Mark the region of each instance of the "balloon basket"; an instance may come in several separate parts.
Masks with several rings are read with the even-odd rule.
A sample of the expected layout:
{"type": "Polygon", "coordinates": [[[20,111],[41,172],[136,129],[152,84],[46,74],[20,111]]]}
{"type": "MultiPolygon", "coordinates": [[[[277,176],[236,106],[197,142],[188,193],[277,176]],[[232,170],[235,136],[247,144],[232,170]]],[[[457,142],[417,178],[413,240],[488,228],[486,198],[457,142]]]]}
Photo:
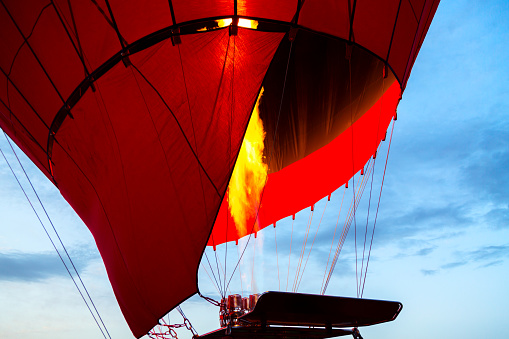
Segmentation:
{"type": "Polygon", "coordinates": [[[265,292],[259,296],[257,301],[250,310],[243,308],[243,300],[240,295],[232,295],[224,300],[220,313],[221,328],[203,335],[198,338],[328,338],[340,336],[351,335],[355,338],[361,338],[357,327],[377,324],[395,320],[402,308],[402,303],[390,301],[330,296],[283,292],[265,292]]]}

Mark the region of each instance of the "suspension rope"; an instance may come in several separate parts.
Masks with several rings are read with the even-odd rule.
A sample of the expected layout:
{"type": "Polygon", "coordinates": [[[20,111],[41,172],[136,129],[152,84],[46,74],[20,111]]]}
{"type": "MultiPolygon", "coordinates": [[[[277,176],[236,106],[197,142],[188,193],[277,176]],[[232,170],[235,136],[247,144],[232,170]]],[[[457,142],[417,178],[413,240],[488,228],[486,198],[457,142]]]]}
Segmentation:
{"type": "MultiPolygon", "coordinates": [[[[376,162],[376,158],[373,158],[373,170],[371,174],[370,194],[369,195],[367,214],[366,221],[365,234],[363,248],[363,252],[361,266],[361,273],[360,278],[362,282],[363,273],[364,263],[366,248],[366,244],[368,229],[370,212],[372,196],[373,185],[374,177],[374,169],[376,162]]],[[[379,118],[378,120],[377,131],[375,141],[375,147],[376,149],[375,154],[378,153],[379,147],[380,149],[380,144],[377,145],[379,134],[381,118],[383,107],[383,94],[381,95],[380,102],[379,118]]],[[[386,92],[385,91],[385,77],[383,76],[381,85],[382,89],[382,93],[386,92]]],[[[364,276],[364,282],[365,280],[365,274],[364,276]]],[[[361,295],[362,298],[362,292],[361,295]]]]}
{"type": "Polygon", "coordinates": [[[211,264],[207,254],[206,251],[204,251],[205,257],[207,261],[211,271],[211,273],[213,277],[215,282],[216,287],[217,291],[218,289],[219,295],[221,295],[220,289],[220,285],[219,284],[214,273],[214,270],[211,264]]]}
{"type": "Polygon", "coordinates": [[[276,225],[274,225],[274,233],[275,243],[276,255],[276,259],[278,275],[278,290],[281,290],[280,283],[280,274],[279,270],[278,255],[277,240],[276,225]]]}
{"type": "Polygon", "coordinates": [[[204,264],[201,262],[200,264],[202,268],[209,278],[216,289],[219,295],[221,294],[217,286],[218,285],[215,285],[213,280],[212,279],[212,278],[208,272],[204,264]]]}
{"type": "Polygon", "coordinates": [[[81,283],[100,321],[98,321],[88,302],[73,276],[70,270],[43,222],[40,217],[18,178],[7,158],[2,149],[0,147],[0,152],[14,176],[18,184],[30,205],[45,232],[53,247],[57,253],[66,270],[81,296],[94,320],[104,337],[112,339],[94,303],[71,258],[58,233],[41,200],[30,179],[5,132],[3,133],[10,147],[25,175],[27,179],[50,223],[73,268],[81,283]],[[102,326],[98,323],[101,322],[102,326]]]}
{"type": "Polygon", "coordinates": [[[333,246],[336,233],[339,222],[339,220],[341,213],[343,203],[346,191],[346,186],[344,189],[342,198],[339,210],[336,224],[332,240],[328,258],[322,282],[321,290],[320,290],[322,295],[323,293],[323,287],[325,280],[326,275],[329,262],[332,251],[332,248],[333,246]]]}
{"type": "Polygon", "coordinates": [[[290,268],[291,258],[292,243],[293,239],[293,229],[295,218],[294,216],[292,219],[292,228],[290,244],[289,256],[289,260],[287,276],[287,280],[286,287],[285,291],[288,291],[288,284],[290,268]]]}
{"type": "Polygon", "coordinates": [[[324,207],[320,220],[318,225],[310,248],[308,254],[299,282],[298,282],[296,291],[297,291],[299,287],[303,277],[311,252],[319,230],[323,217],[327,207],[328,201],[329,200],[327,200],[324,207]]]}
{"type": "MultiPolygon", "coordinates": [[[[243,296],[243,290],[242,277],[241,268],[239,265],[239,277],[240,281],[241,293],[243,296]]],[[[240,260],[239,246],[238,245],[236,246],[237,250],[237,255],[239,262],[240,260]]]]}
{"type": "Polygon", "coordinates": [[[368,256],[366,266],[366,272],[364,275],[364,279],[361,292],[361,297],[362,297],[364,289],[367,272],[369,263],[370,257],[373,241],[376,224],[380,203],[383,186],[384,182],[388,158],[391,145],[395,121],[393,121],[393,125],[391,129],[391,134],[389,142],[384,169],[381,186],[378,201],[376,213],[374,223],[372,234],[368,256]]]}
{"type": "Polygon", "coordinates": [[[292,291],[296,292],[297,283],[300,272],[301,267],[302,265],[303,259],[308,238],[314,212],[313,210],[310,210],[310,214],[308,218],[307,228],[301,249],[301,250],[294,280],[292,291]]]}
{"type": "MultiPolygon", "coordinates": [[[[338,258],[347,235],[352,222],[354,218],[354,210],[359,204],[362,197],[363,192],[366,185],[367,181],[363,179],[360,186],[358,187],[358,191],[356,196],[356,200],[352,200],[350,205],[349,212],[346,218],[342,233],[337,246],[336,250],[329,272],[322,294],[324,294],[327,288],[336,265],[338,258]]],[[[372,166],[368,166],[368,174],[364,178],[370,175],[369,174],[372,169],[372,166]]]]}
{"type": "Polygon", "coordinates": [[[256,238],[257,240],[256,236],[255,238],[252,244],[253,244],[253,255],[252,264],[251,281],[251,289],[253,289],[254,283],[254,274],[255,260],[256,254],[255,256],[256,250],[256,238]]]}
{"type": "MultiPolygon", "coordinates": [[[[218,260],[219,267],[220,271],[224,276],[225,273],[225,269],[224,271],[223,267],[221,263],[221,260],[218,260]]],[[[226,297],[227,291],[227,290],[231,292],[229,288],[228,288],[224,285],[222,286],[226,289],[224,289],[222,297],[226,297]]]]}
{"type": "Polygon", "coordinates": [[[369,217],[371,202],[373,185],[374,173],[374,167],[377,159],[373,159],[373,169],[371,172],[371,178],[370,191],[368,203],[368,207],[366,221],[365,233],[363,249],[362,261],[361,263],[360,278],[362,281],[363,274],[364,260],[365,256],[366,244],[367,235],[368,231],[369,217]]]}
{"type": "MultiPolygon", "coordinates": [[[[233,47],[232,68],[231,91],[231,98],[230,121],[229,127],[230,133],[229,132],[230,138],[230,142],[228,145],[229,160],[231,157],[231,129],[233,121],[233,112],[235,104],[235,93],[234,89],[235,73],[235,65],[236,43],[236,37],[237,36],[233,35],[233,47]]],[[[228,245],[228,241],[225,241],[225,253],[224,264],[225,268],[224,273],[224,281],[223,285],[226,286],[226,281],[227,261],[228,245]]],[[[227,240],[228,229],[229,225],[228,220],[228,211],[227,209],[226,218],[226,222],[225,239],[227,240]]],[[[229,47],[229,40],[228,43],[227,53],[228,53],[229,47]]],[[[225,58],[225,64],[227,59],[225,58]]],[[[249,121],[248,124],[249,126],[249,121]]],[[[229,190],[228,193],[229,195],[229,190]]]]}
{"type": "MultiPolygon", "coordinates": [[[[354,125],[353,120],[352,97],[352,84],[351,55],[348,56],[349,80],[349,101],[351,122],[350,126],[351,130],[351,134],[352,166],[353,198],[354,202],[356,200],[355,191],[355,174],[354,151],[354,125]]],[[[357,235],[356,212],[356,205],[354,204],[353,216],[354,220],[355,240],[355,253],[356,275],[357,296],[358,298],[359,292],[358,267],[357,250],[357,235]]],[[[349,53],[351,54],[351,49],[349,53]]]]}

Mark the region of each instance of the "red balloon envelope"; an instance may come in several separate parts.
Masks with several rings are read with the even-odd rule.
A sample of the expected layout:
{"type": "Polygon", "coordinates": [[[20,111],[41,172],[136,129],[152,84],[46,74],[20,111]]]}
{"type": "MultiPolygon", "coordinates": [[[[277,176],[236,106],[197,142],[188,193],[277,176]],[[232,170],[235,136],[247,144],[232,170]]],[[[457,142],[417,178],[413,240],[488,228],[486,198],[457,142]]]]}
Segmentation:
{"type": "Polygon", "coordinates": [[[272,155],[259,218],[261,228],[310,205],[345,183],[373,155],[391,119],[439,1],[422,0],[394,1],[284,0],[220,1],[158,0],[147,2],[124,0],[22,2],[2,1],[0,11],[0,126],[60,190],[92,232],[123,314],[136,338],[145,335],[163,315],[197,292],[197,268],[214,226],[213,240],[216,244],[246,235],[224,229],[229,217],[223,200],[249,119],[262,84],[265,89],[259,110],[267,132],[266,151],[272,155]],[[258,21],[257,29],[237,27],[238,17],[258,21]],[[170,258],[172,270],[158,270],[161,258],[170,258]],[[231,26],[221,28],[217,20],[233,18],[231,26]]]}

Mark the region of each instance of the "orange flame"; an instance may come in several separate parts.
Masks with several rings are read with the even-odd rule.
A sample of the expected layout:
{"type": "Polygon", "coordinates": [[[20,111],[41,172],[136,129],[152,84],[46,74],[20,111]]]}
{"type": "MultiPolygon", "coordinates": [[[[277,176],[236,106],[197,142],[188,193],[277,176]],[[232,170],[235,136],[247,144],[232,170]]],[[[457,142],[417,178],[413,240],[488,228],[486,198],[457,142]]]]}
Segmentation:
{"type": "MultiPolygon", "coordinates": [[[[233,20],[232,18],[227,18],[225,19],[221,19],[214,21],[217,23],[217,27],[210,28],[204,27],[197,30],[198,31],[205,31],[212,30],[217,28],[221,28],[229,26],[232,24],[233,20]]],[[[258,27],[259,22],[257,20],[253,20],[249,19],[239,18],[238,25],[240,27],[248,28],[253,29],[257,29],[258,27]]]]}
{"type": "MultiPolygon", "coordinates": [[[[263,156],[265,132],[263,127],[263,123],[259,115],[259,104],[263,91],[262,87],[248,125],[240,151],[233,171],[228,190],[228,202],[230,213],[234,220],[239,236],[243,236],[247,234],[247,221],[251,218],[256,217],[257,211],[259,207],[261,194],[267,177],[268,167],[264,162],[263,156]]],[[[255,231],[259,229],[255,226],[255,231]]]]}

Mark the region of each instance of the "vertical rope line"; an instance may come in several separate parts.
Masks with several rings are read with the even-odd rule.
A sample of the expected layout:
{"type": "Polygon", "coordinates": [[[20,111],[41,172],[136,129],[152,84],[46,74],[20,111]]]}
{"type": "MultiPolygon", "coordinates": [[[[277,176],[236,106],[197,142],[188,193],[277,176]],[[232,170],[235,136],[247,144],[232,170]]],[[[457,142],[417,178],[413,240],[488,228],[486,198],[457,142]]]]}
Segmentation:
{"type": "Polygon", "coordinates": [[[293,285],[292,290],[294,292],[296,292],[296,290],[298,279],[302,265],[303,259],[308,238],[314,212],[315,211],[310,211],[310,214],[308,218],[308,223],[306,232],[301,249],[298,265],[297,267],[293,285]]]}
{"type": "Polygon", "coordinates": [[[361,297],[362,297],[364,289],[365,283],[370,257],[371,251],[374,235],[376,224],[379,208],[381,197],[384,182],[386,170],[388,159],[393,134],[394,126],[395,122],[393,120],[393,125],[391,130],[391,134],[389,142],[384,170],[381,186],[379,196],[377,207],[372,234],[368,256],[366,266],[366,274],[364,275],[364,279],[361,293],[361,297]]]}
{"type": "MultiPolygon", "coordinates": [[[[86,299],[69,269],[56,245],[50,235],[36,210],[14,171],[7,158],[0,147],[0,152],[4,158],[7,164],[14,176],[17,182],[44,230],[53,247],[57,253],[65,268],[77,289],[86,305],[89,311],[104,337],[106,338],[105,334],[88,303],[86,299]]],[[[53,225],[51,220],[48,215],[39,197],[17,155],[5,132],[4,131],[4,135],[13,152],[15,156],[37,197],[51,225],[53,225]]],[[[54,227],[53,228],[68,257],[68,258],[72,265],[92,304],[93,302],[71,259],[60,238],[54,227]]],[[[94,308],[109,338],[111,338],[94,304],[94,308]]]]}
{"type": "Polygon", "coordinates": [[[202,264],[204,263],[200,263],[200,264],[202,268],[205,272],[218,292],[220,295],[220,292],[217,286],[215,285],[213,280],[212,279],[212,278],[208,272],[205,266],[205,265],[202,264]]]}
{"type": "MultiPolygon", "coordinates": [[[[231,92],[232,101],[231,103],[230,116],[230,120],[229,129],[230,141],[228,149],[229,156],[228,157],[230,160],[231,156],[231,130],[234,106],[235,104],[234,90],[235,72],[235,63],[236,41],[236,36],[233,36],[233,46],[232,69],[231,92]]],[[[226,216],[226,224],[225,247],[225,257],[224,262],[225,260],[224,284],[222,285],[226,286],[226,277],[227,261],[228,245],[228,241],[227,237],[229,224],[228,221],[228,216],[229,210],[227,207],[226,216]]],[[[232,171],[236,170],[235,169],[235,164],[234,167],[232,171]]],[[[249,128],[249,121],[248,126],[249,128]]],[[[229,48],[229,42],[228,45],[229,48]]],[[[229,189],[228,192],[229,195],[229,189]]],[[[228,52],[228,47],[227,52],[228,52]]],[[[241,146],[242,148],[242,143],[241,146]]]]}
{"type": "MultiPolygon", "coordinates": [[[[361,266],[361,273],[360,278],[362,281],[364,263],[366,247],[367,234],[368,230],[370,211],[372,195],[374,176],[374,169],[376,162],[376,158],[373,158],[373,170],[371,174],[371,181],[369,198],[368,203],[368,207],[366,221],[365,234],[363,248],[363,252],[361,266]]],[[[383,108],[383,99],[385,87],[385,79],[386,78],[382,77],[382,95],[380,99],[380,106],[376,137],[375,142],[375,154],[377,154],[379,147],[377,144],[379,136],[380,125],[383,108]]],[[[385,64],[384,67],[385,70],[385,64]]]]}
{"type": "Polygon", "coordinates": [[[341,213],[343,203],[346,191],[346,187],[345,186],[344,190],[340,206],[338,213],[337,221],[336,224],[332,240],[327,262],[323,277],[321,289],[320,290],[322,295],[324,294],[323,289],[326,275],[330,258],[332,252],[332,248],[334,243],[335,236],[339,222],[339,220],[341,213]]]}
{"type": "Polygon", "coordinates": [[[371,202],[372,194],[373,183],[374,175],[374,166],[376,161],[374,158],[373,163],[373,169],[371,172],[371,179],[370,192],[368,204],[368,208],[366,221],[365,234],[364,240],[363,251],[361,266],[360,274],[360,278],[362,281],[364,262],[366,245],[367,233],[368,232],[369,216],[371,202]]]}
{"type": "MultiPolygon", "coordinates": [[[[361,181],[361,184],[358,189],[357,200],[351,202],[348,215],[347,215],[341,236],[336,249],[335,255],[332,262],[328,277],[324,286],[323,294],[325,293],[336,265],[338,258],[351,225],[353,218],[353,211],[360,202],[365,186],[366,181],[361,181]]],[[[369,176],[370,170],[372,170],[372,167],[368,166],[368,172],[367,176],[369,176]]]]}
{"type": "MultiPolygon", "coordinates": [[[[242,277],[241,268],[239,265],[239,274],[241,290],[241,294],[243,295],[243,290],[242,277]]],[[[239,249],[238,245],[236,246],[237,250],[238,260],[240,260],[240,256],[239,249]]]]}
{"type": "MultiPolygon", "coordinates": [[[[224,274],[224,272],[225,272],[223,267],[221,263],[221,260],[218,260],[219,268],[221,273],[224,274]]],[[[226,286],[224,285],[222,286],[225,288],[224,291],[226,297],[226,286]]],[[[221,279],[220,277],[219,279],[221,279]]]]}
{"type": "MultiPolygon", "coordinates": [[[[352,83],[351,76],[352,78],[351,69],[351,54],[348,59],[349,75],[349,100],[351,124],[351,142],[352,166],[353,198],[354,202],[356,200],[355,191],[355,173],[354,150],[354,128],[353,119],[352,96],[352,83]]],[[[354,210],[353,214],[354,218],[354,228],[355,234],[354,239],[355,245],[355,253],[356,275],[356,280],[357,298],[359,295],[359,287],[357,255],[357,230],[355,214],[355,202],[354,204],[354,210]]]]}
{"type": "Polygon", "coordinates": [[[291,236],[290,245],[289,256],[289,260],[287,276],[287,281],[285,291],[289,290],[288,289],[288,284],[290,268],[291,260],[291,254],[293,238],[293,228],[295,219],[292,218],[292,227],[291,236]]]}
{"type": "MultiPolygon", "coordinates": [[[[214,271],[207,254],[205,250],[204,252],[205,256],[211,271],[211,275],[212,274],[215,281],[216,287],[217,285],[216,289],[219,289],[219,285],[220,286],[218,282],[214,273],[214,271]]],[[[220,295],[222,294],[220,293],[219,293],[220,295]]]]}
{"type": "MultiPolygon", "coordinates": [[[[254,276],[255,262],[256,244],[256,237],[253,242],[253,254],[252,265],[251,284],[251,288],[253,291],[254,283],[254,276]]],[[[254,292],[256,292],[255,290],[254,292]]]]}
{"type": "Polygon", "coordinates": [[[279,269],[278,256],[277,241],[277,237],[276,228],[274,225],[274,236],[275,240],[276,258],[277,265],[278,277],[278,290],[281,290],[280,283],[280,274],[279,269]]]}
{"type": "Polygon", "coordinates": [[[310,248],[308,254],[300,279],[297,285],[297,291],[300,286],[300,284],[302,280],[310,255],[315,241],[321,224],[323,218],[328,202],[327,200],[326,202],[318,225],[310,248]]]}
{"type": "Polygon", "coordinates": [[[219,287],[221,291],[221,298],[224,298],[226,294],[226,287],[223,291],[223,288],[221,280],[221,273],[219,267],[217,256],[217,253],[215,249],[214,252],[215,259],[216,265],[216,267],[218,275],[219,287]]]}

